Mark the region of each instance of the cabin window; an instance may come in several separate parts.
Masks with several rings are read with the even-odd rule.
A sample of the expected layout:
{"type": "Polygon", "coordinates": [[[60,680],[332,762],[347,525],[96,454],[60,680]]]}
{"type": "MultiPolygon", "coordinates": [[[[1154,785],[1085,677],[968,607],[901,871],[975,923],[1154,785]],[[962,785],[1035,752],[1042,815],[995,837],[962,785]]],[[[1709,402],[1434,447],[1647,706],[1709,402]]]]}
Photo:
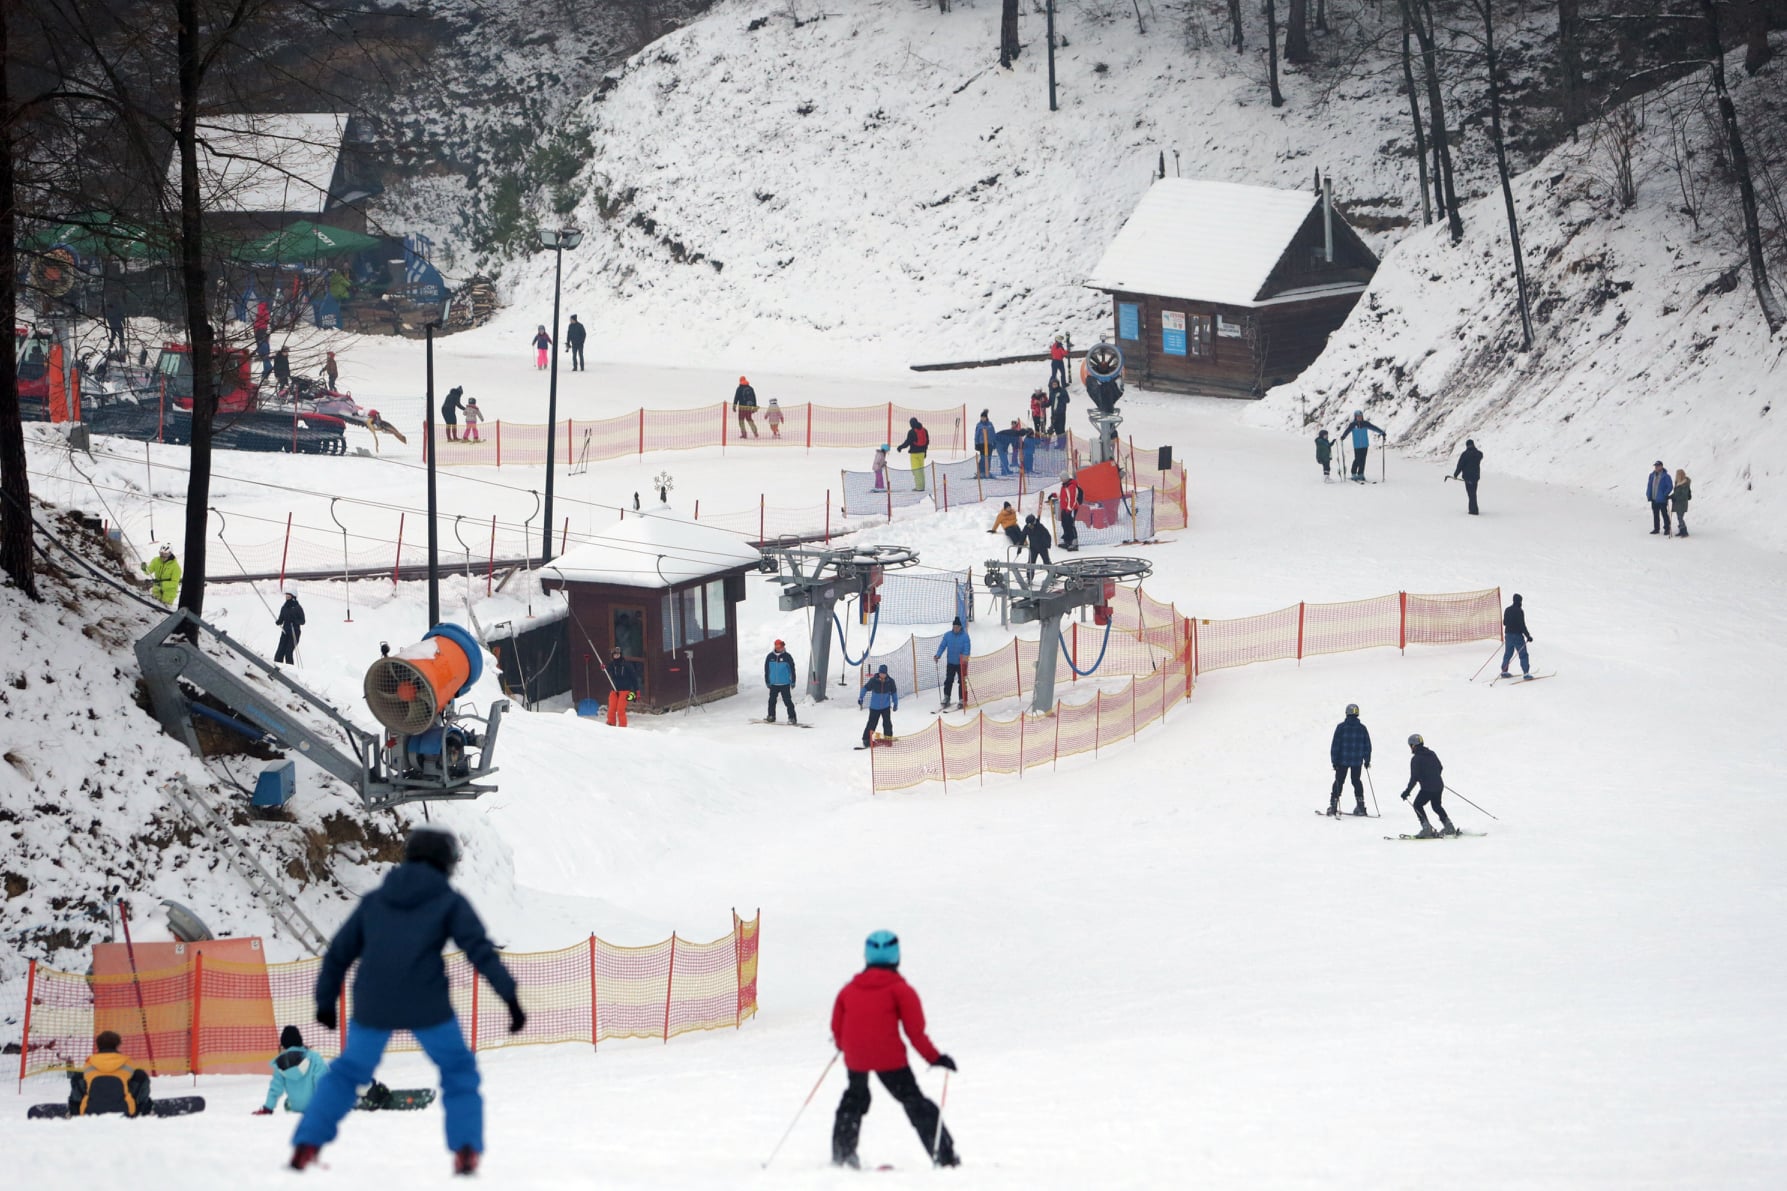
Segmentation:
{"type": "Polygon", "coordinates": [[[1118,338],[1122,340],[1137,341],[1141,338],[1140,323],[1140,309],[1138,303],[1120,302],[1117,305],[1117,324],[1118,338]]]}
{"type": "Polygon", "coordinates": [[[724,580],[716,580],[665,594],[663,598],[664,651],[675,652],[703,641],[725,636],[727,632],[728,612],[724,597],[724,580]]]}
{"type": "Polygon", "coordinates": [[[1187,324],[1187,337],[1190,356],[1208,358],[1211,354],[1212,326],[1213,320],[1211,315],[1188,315],[1187,324]]]}
{"type": "Polygon", "coordinates": [[[717,579],[709,582],[705,585],[705,594],[707,611],[706,628],[707,639],[726,636],[728,629],[728,609],[725,597],[725,585],[723,580],[717,579]]]}

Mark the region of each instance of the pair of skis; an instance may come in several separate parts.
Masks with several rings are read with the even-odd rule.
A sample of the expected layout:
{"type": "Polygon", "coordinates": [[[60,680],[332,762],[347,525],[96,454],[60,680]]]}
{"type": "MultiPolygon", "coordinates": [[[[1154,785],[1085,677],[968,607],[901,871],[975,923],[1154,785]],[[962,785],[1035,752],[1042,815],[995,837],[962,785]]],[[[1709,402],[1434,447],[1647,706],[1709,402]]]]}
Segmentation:
{"type": "MultiPolygon", "coordinates": [[[[1434,835],[1426,836],[1409,833],[1383,836],[1386,840],[1419,840],[1464,837],[1486,837],[1488,833],[1462,829],[1451,835],[1434,835]]],[[[1364,818],[1374,819],[1381,818],[1379,814],[1358,815],[1347,813],[1332,815],[1326,810],[1316,810],[1315,814],[1327,818],[1345,819],[1364,818]]]]}

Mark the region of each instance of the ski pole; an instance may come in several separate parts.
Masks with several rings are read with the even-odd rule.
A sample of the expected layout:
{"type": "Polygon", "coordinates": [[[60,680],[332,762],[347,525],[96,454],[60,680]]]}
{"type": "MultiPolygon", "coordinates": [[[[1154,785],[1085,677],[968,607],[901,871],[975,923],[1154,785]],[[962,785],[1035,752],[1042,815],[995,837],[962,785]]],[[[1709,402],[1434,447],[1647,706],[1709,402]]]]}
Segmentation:
{"type": "Polygon", "coordinates": [[[786,1141],[807,1106],[811,1103],[819,1088],[842,1053],[835,1050],[818,1079],[798,1110],[790,1124],[769,1156],[762,1164],[762,1168],[767,1169],[786,1141]]]}
{"type": "Polygon", "coordinates": [[[943,1131],[944,1110],[946,1106],[950,1071],[945,1069],[942,1091],[940,1096],[937,1125],[931,1149],[931,1155],[935,1166],[936,1165],[938,1149],[943,1131]]]}
{"type": "Polygon", "coordinates": [[[1381,818],[1381,811],[1379,808],[1375,793],[1375,784],[1372,779],[1369,766],[1367,766],[1366,771],[1367,780],[1372,796],[1374,811],[1381,818]]]}
{"type": "Polygon", "coordinates": [[[1474,808],[1487,815],[1492,819],[1499,821],[1497,817],[1480,806],[1467,798],[1448,785],[1443,788],[1448,792],[1451,793],[1463,800],[1474,808]]]}
{"type": "Polygon", "coordinates": [[[1494,659],[1497,651],[1503,647],[1500,643],[1496,647],[1492,648],[1492,652],[1482,665],[1479,666],[1478,671],[1474,672],[1470,680],[1468,680],[1474,682],[1475,678],[1480,675],[1481,671],[1494,659]]]}

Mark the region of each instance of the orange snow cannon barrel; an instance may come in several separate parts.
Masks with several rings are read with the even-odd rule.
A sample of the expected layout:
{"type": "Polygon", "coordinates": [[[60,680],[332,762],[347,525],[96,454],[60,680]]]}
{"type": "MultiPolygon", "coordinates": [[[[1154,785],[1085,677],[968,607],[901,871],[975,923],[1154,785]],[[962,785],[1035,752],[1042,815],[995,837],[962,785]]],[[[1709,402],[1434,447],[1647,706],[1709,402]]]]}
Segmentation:
{"type": "Polygon", "coordinates": [[[376,660],[367,671],[362,692],[373,715],[391,732],[408,736],[428,731],[451,708],[452,700],[467,692],[481,677],[482,653],[473,638],[459,626],[442,623],[430,630],[421,642],[376,660]]]}

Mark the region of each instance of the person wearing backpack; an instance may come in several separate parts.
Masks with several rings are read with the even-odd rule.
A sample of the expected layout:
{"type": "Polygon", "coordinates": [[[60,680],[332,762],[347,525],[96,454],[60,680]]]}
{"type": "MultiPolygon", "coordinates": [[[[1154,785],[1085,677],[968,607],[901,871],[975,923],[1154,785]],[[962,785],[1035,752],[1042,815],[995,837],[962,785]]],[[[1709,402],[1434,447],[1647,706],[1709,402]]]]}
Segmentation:
{"type": "Polygon", "coordinates": [[[925,491],[924,471],[930,436],[928,431],[921,423],[917,417],[910,417],[909,422],[909,431],[902,443],[898,445],[897,450],[909,452],[915,491],[925,491]]]}

